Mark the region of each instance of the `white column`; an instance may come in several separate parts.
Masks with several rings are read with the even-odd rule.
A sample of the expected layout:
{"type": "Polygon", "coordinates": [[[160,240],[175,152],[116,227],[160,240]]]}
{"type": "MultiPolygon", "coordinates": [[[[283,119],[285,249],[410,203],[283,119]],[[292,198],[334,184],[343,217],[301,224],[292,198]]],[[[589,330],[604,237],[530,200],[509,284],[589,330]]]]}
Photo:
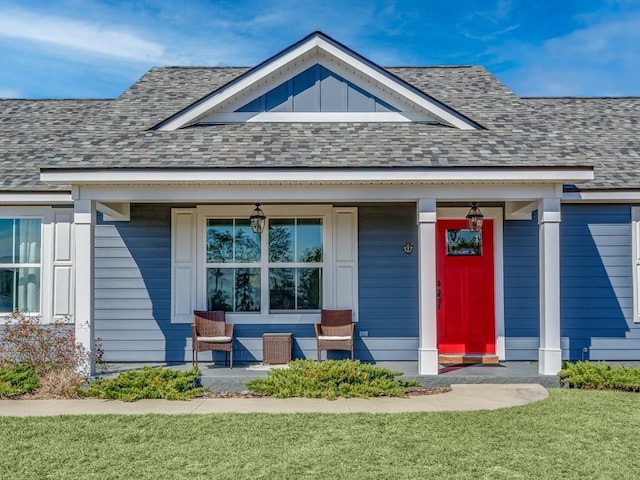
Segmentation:
{"type": "Polygon", "coordinates": [[[420,199],[417,203],[419,272],[419,336],[418,371],[419,375],[438,375],[437,325],[436,296],[436,199],[420,199]]]}
{"type": "Polygon", "coordinates": [[[91,375],[95,373],[95,366],[94,355],[95,351],[94,328],[94,234],[96,219],[95,201],[77,199],[74,203],[74,218],[75,244],[74,248],[75,258],[74,264],[75,272],[75,338],[91,355],[89,364],[82,369],[84,374],[91,375]]]}
{"type": "Polygon", "coordinates": [[[560,225],[561,218],[560,200],[556,198],[546,198],[539,201],[538,209],[539,223],[539,253],[540,285],[539,289],[540,301],[540,337],[539,360],[539,373],[545,375],[555,375],[562,369],[562,355],[560,341],[560,225]]]}

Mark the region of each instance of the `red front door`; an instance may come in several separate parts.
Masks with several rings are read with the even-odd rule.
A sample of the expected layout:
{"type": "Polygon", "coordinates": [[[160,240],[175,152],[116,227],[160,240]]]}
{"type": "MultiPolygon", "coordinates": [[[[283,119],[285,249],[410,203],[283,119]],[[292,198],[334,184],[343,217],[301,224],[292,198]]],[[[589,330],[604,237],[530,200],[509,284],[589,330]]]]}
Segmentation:
{"type": "Polygon", "coordinates": [[[437,287],[438,349],[440,354],[495,354],[494,260],[493,249],[493,221],[486,219],[481,232],[475,233],[468,230],[466,220],[439,220],[436,225],[437,287]]]}

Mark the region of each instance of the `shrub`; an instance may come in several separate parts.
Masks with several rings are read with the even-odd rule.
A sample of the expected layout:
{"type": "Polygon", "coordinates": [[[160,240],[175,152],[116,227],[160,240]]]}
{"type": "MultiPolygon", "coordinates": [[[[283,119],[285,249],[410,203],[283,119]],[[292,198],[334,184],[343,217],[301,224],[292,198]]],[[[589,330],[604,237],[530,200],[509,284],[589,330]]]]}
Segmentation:
{"type": "Polygon", "coordinates": [[[334,400],[338,397],[364,397],[391,396],[398,397],[405,396],[405,388],[418,385],[417,382],[402,381],[395,378],[402,373],[350,360],[330,360],[318,363],[312,360],[296,360],[289,364],[289,369],[270,370],[267,378],[253,379],[247,382],[247,386],[251,391],[279,398],[299,397],[314,398],[322,398],[334,400]]]}
{"type": "Polygon", "coordinates": [[[606,390],[617,390],[633,392],[640,392],[640,369],[633,367],[618,366],[614,368],[610,365],[604,362],[598,363],[594,363],[586,361],[580,361],[575,363],[565,363],[564,368],[558,373],[562,385],[572,388],[606,390]]]}
{"type": "Polygon", "coordinates": [[[97,379],[90,383],[87,390],[77,390],[81,395],[107,399],[117,399],[125,401],[134,401],[140,399],[152,399],[185,400],[193,398],[207,391],[199,385],[200,370],[194,367],[187,371],[179,371],[162,368],[143,367],[143,370],[132,370],[119,374],[116,378],[108,379],[97,379]]]}
{"type": "Polygon", "coordinates": [[[30,392],[36,389],[39,385],[38,378],[33,368],[25,365],[13,365],[0,370],[0,397],[4,397],[17,395],[30,392]]]}
{"type": "Polygon", "coordinates": [[[76,392],[85,382],[85,378],[80,374],[74,370],[65,370],[61,371],[52,371],[47,373],[40,377],[40,385],[33,395],[34,398],[76,398],[80,395],[76,392]]]}
{"type": "Polygon", "coordinates": [[[74,330],[68,325],[59,321],[53,322],[47,325],[40,324],[40,317],[27,315],[22,312],[16,311],[7,317],[3,332],[0,336],[0,364],[16,365],[21,364],[29,366],[35,370],[38,375],[66,370],[75,370],[87,363],[88,355],[81,345],[75,342],[74,330]]]}

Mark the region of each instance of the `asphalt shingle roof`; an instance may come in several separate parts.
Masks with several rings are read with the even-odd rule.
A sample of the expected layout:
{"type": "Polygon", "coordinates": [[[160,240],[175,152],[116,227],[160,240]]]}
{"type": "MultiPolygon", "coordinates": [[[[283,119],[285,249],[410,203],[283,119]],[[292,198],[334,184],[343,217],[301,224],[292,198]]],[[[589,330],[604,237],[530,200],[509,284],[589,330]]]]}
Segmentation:
{"type": "Polygon", "coordinates": [[[425,124],[307,123],[255,123],[193,127],[171,132],[148,129],[246,72],[247,68],[153,68],[118,98],[111,100],[0,100],[0,191],[56,190],[39,181],[39,168],[156,168],[351,167],[355,168],[378,167],[510,166],[518,167],[595,166],[596,180],[580,188],[640,188],[640,143],[637,138],[640,98],[592,98],[524,99],[517,96],[481,67],[400,67],[387,69],[391,73],[485,127],[479,131],[464,131],[442,126],[425,124]]]}

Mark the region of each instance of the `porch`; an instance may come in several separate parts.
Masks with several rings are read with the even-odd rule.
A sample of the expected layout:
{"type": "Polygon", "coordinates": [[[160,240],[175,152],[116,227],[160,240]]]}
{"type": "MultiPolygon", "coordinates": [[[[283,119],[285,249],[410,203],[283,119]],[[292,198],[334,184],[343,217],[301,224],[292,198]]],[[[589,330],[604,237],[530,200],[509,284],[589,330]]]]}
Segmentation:
{"type": "MultiPolygon", "coordinates": [[[[418,375],[418,361],[381,361],[373,363],[377,366],[402,372],[402,380],[415,380],[424,386],[433,387],[449,386],[453,384],[516,384],[531,383],[540,384],[546,387],[560,387],[558,376],[544,375],[538,374],[538,363],[529,361],[503,361],[498,364],[454,365],[440,365],[438,375],[418,375]]],[[[202,382],[203,386],[217,392],[237,392],[246,390],[245,382],[254,378],[267,377],[267,369],[260,369],[260,364],[249,364],[239,365],[232,369],[220,364],[199,362],[199,367],[202,372],[202,382]]],[[[142,368],[143,366],[164,367],[181,370],[185,370],[191,367],[191,362],[164,363],[118,363],[108,364],[108,370],[98,376],[112,376],[124,371],[142,368]]]]}

